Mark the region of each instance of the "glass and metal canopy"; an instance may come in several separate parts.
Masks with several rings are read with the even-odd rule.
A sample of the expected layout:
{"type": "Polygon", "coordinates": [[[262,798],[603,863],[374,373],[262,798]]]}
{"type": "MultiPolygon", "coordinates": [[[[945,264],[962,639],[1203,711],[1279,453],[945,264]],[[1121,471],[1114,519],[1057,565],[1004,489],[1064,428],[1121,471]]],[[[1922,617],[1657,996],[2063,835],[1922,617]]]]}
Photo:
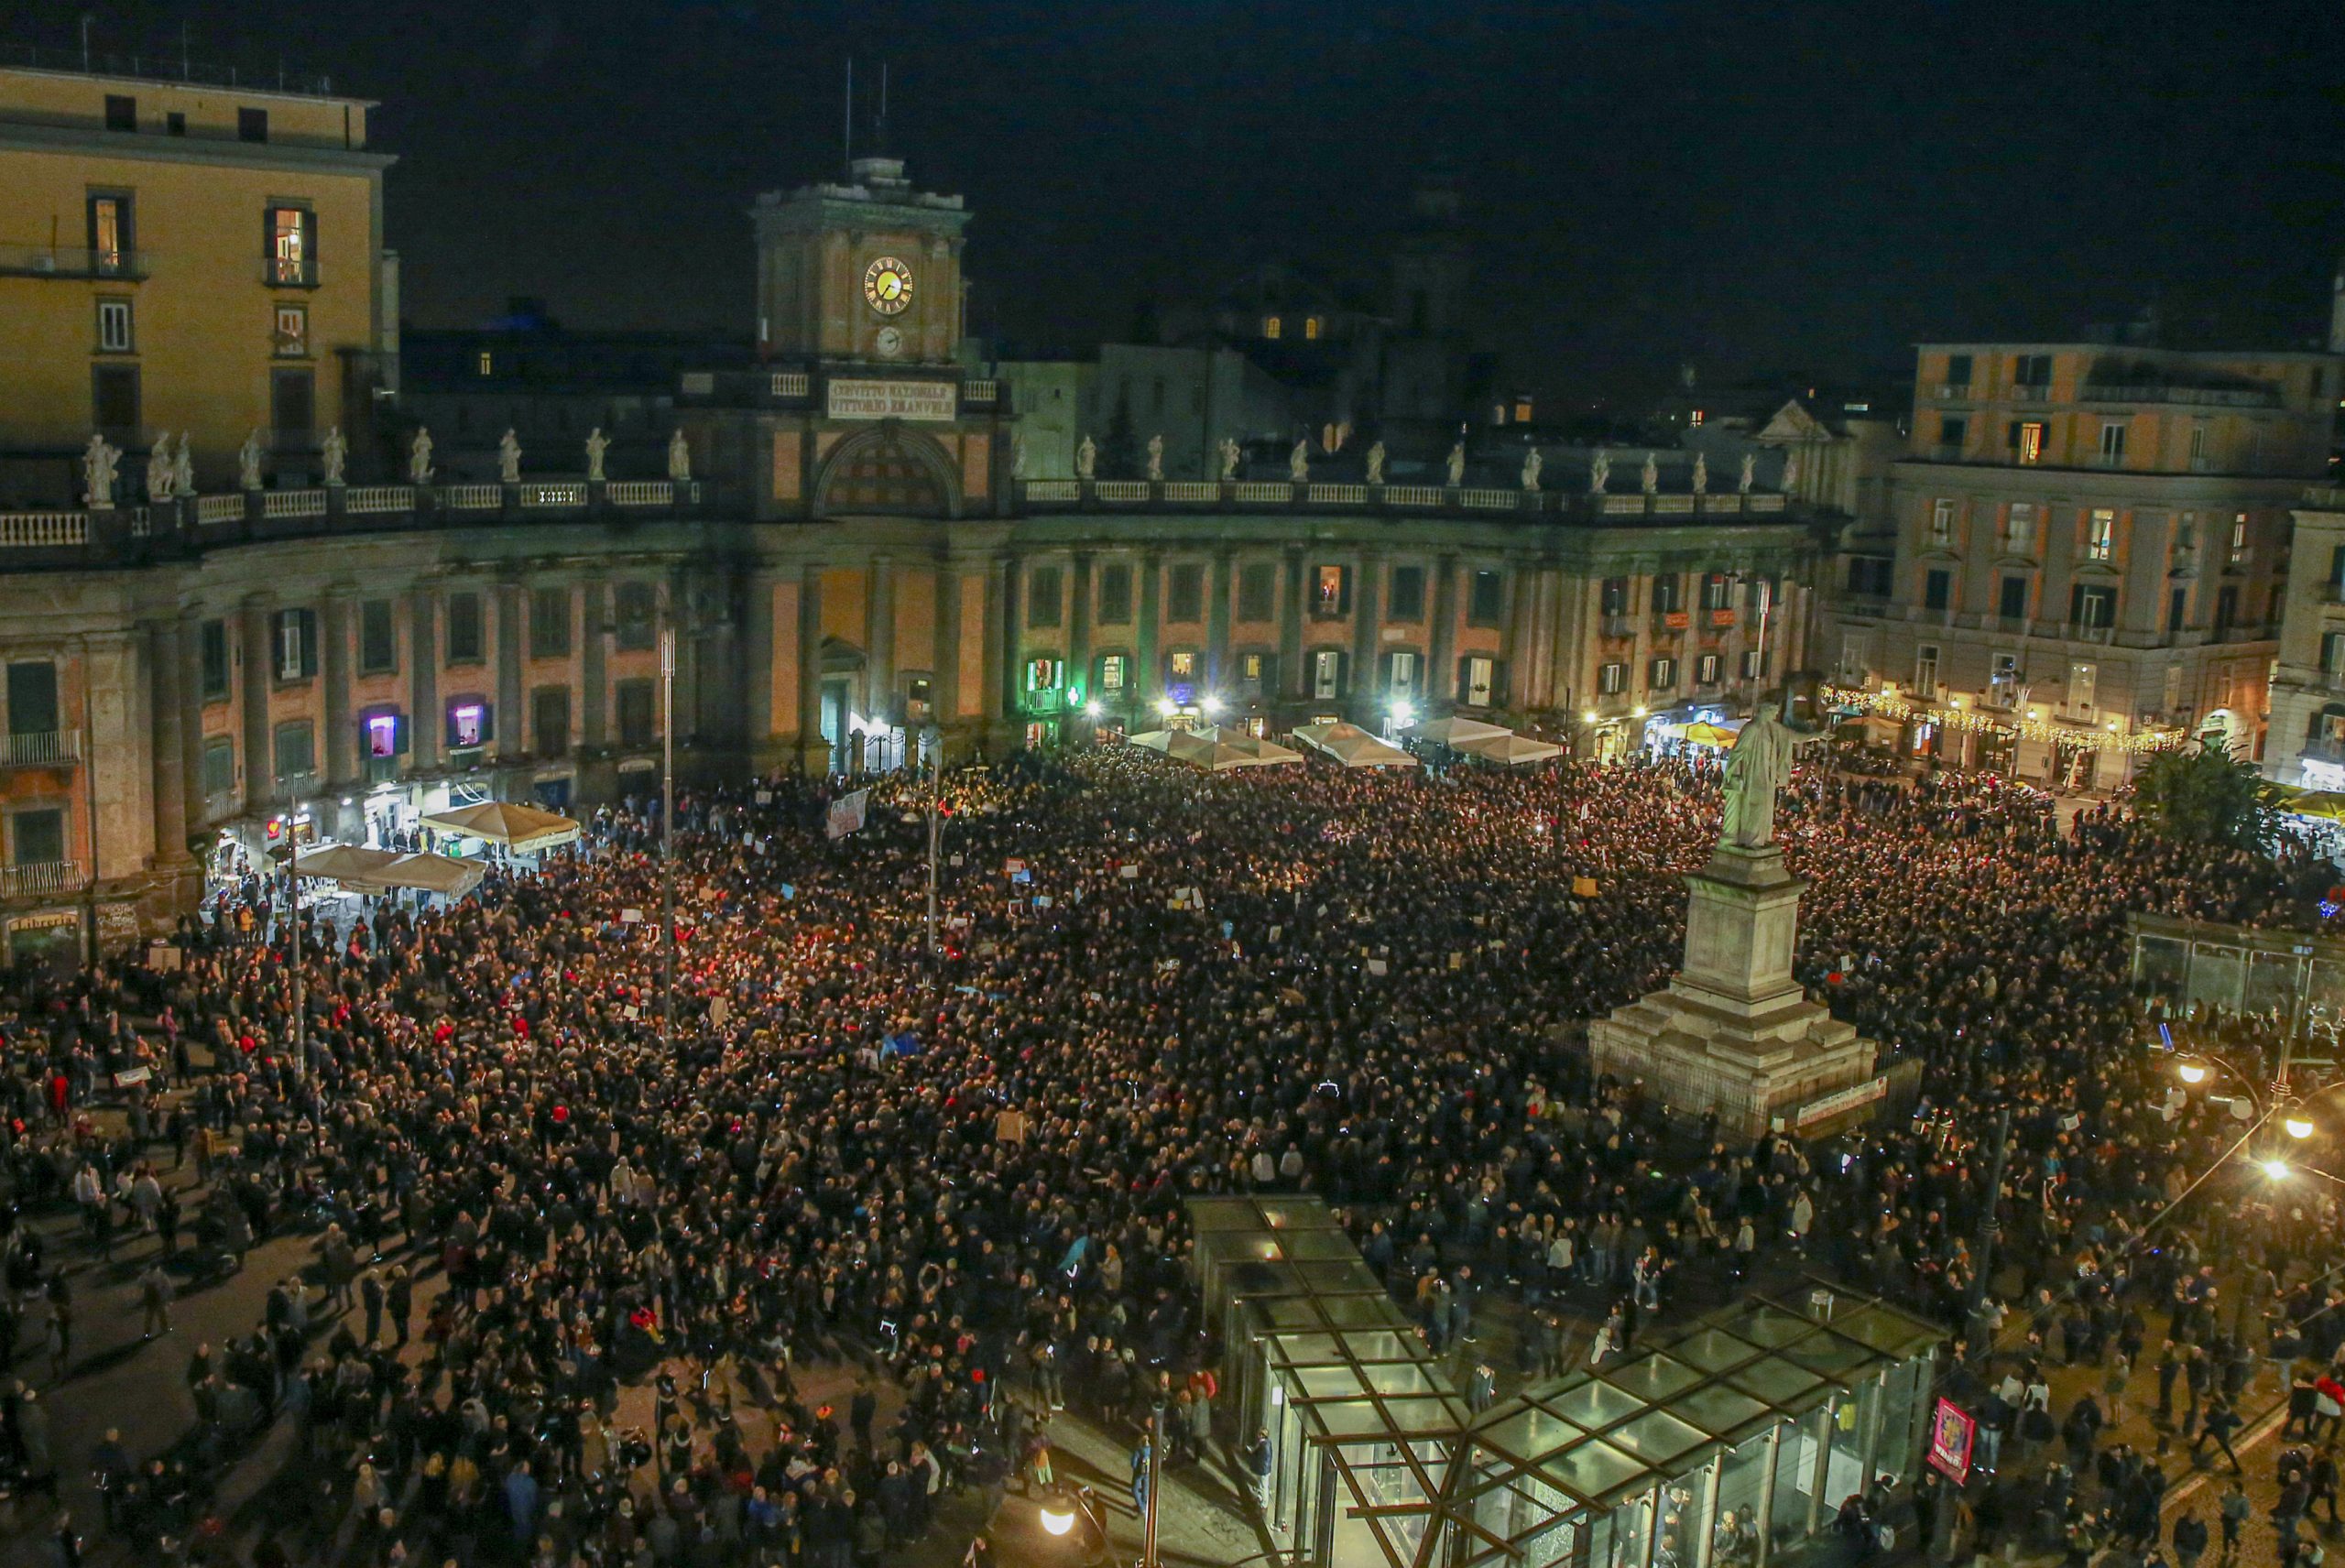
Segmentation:
{"type": "Polygon", "coordinates": [[[1818,1291],[1805,1312],[1760,1297],[1688,1322],[1652,1330],[1613,1364],[1567,1374],[1473,1417],[1436,1360],[1318,1199],[1267,1196],[1192,1199],[1196,1266],[1210,1321],[1218,1328],[1243,1442],[1267,1432],[1274,1459],[1264,1510],[1274,1541],[1297,1562],[1341,1568],[1771,1568],[1827,1527],[1843,1499],[1878,1475],[1909,1481],[1920,1459],[1939,1328],[1882,1302],[1818,1291]]]}

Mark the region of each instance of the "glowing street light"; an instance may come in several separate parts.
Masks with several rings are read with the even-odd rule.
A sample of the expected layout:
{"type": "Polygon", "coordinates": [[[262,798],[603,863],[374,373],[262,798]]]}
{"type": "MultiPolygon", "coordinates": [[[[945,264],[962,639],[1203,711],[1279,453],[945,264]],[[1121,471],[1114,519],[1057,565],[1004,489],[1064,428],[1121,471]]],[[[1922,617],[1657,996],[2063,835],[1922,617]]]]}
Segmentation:
{"type": "Polygon", "coordinates": [[[1413,724],[1416,716],[1412,704],[1405,700],[1393,702],[1390,710],[1390,715],[1394,724],[1404,727],[1413,724]]]}
{"type": "Polygon", "coordinates": [[[1200,705],[1202,712],[1208,716],[1216,716],[1222,712],[1223,704],[1219,697],[1208,695],[1202,699],[1200,705]]]}
{"type": "Polygon", "coordinates": [[[1161,699],[1158,705],[1160,713],[1164,718],[1171,719],[1177,712],[1177,706],[1170,698],[1161,699]]]}
{"type": "Polygon", "coordinates": [[[1104,716],[1105,710],[1104,703],[1095,698],[1085,703],[1084,711],[1086,716],[1096,722],[1104,716]]]}
{"type": "Polygon", "coordinates": [[[2203,1063],[2186,1062],[2177,1065],[2177,1073],[2186,1083],[2196,1084],[2203,1082],[2208,1077],[2208,1069],[2203,1063]]]}
{"type": "Polygon", "coordinates": [[[2283,1180],[2290,1174],[2290,1168],[2285,1160],[2276,1158],[2270,1158],[2260,1162],[2263,1171],[2266,1177],[2274,1181],[2283,1180]]]}
{"type": "Polygon", "coordinates": [[[1582,717],[1584,723],[1592,725],[1598,722],[1599,716],[1595,710],[1589,710],[1583,713],[1582,717]]]}
{"type": "Polygon", "coordinates": [[[1075,1523],[1075,1515],[1071,1508],[1063,1508],[1046,1504],[1040,1508],[1040,1520],[1045,1531],[1054,1537],[1064,1537],[1072,1531],[1075,1523]]]}
{"type": "Polygon", "coordinates": [[[2301,1140],[2308,1138],[2315,1129],[2312,1121],[2300,1116],[2291,1116],[2284,1119],[2284,1127],[2291,1138],[2301,1140]]]}

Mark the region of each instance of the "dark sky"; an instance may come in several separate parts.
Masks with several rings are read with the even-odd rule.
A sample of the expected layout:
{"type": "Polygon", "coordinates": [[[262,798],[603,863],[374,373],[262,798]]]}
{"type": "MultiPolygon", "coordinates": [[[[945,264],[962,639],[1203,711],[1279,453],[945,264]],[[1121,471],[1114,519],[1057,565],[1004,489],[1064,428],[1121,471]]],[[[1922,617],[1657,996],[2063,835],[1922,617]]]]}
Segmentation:
{"type": "Polygon", "coordinates": [[[374,142],[402,158],[389,178],[390,238],[405,258],[407,317],[420,325],[477,324],[515,294],[538,294],[570,325],[747,332],[751,314],[747,204],[757,191],[832,176],[840,158],[842,61],[891,62],[894,144],[922,185],[969,198],[976,327],[1074,347],[1123,332],[1140,297],[1216,280],[1269,254],[1343,266],[1369,254],[1418,169],[1443,163],[1461,176],[1479,233],[1486,328],[1514,379],[1553,395],[1632,391],[1695,362],[1707,381],[1778,369],[1849,377],[1907,375],[1914,339],[2073,333],[2087,322],[2131,317],[2153,299],[2184,336],[2296,345],[2325,323],[2330,271],[2345,235],[2345,8],[2335,0],[2243,0],[2168,5],[1781,0],[381,0],[336,5],[19,0],[13,38],[70,43],[87,7],[98,49],[175,48],[184,22],[196,56],[332,72],[337,88],[381,100],[374,142]]]}

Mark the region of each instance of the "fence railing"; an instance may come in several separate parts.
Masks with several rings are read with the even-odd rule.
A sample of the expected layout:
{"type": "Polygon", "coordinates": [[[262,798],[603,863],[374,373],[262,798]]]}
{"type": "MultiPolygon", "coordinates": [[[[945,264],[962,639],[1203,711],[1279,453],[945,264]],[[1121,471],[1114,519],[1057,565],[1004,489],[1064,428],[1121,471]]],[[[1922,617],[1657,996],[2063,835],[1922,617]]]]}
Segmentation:
{"type": "Polygon", "coordinates": [[[147,276],[147,254],[136,250],[15,245],[0,245],[0,275],[72,279],[142,279],[147,276]]]}
{"type": "Polygon", "coordinates": [[[0,767],[12,768],[68,766],[81,758],[82,735],[78,729],[0,735],[0,767]]]}
{"type": "Polygon", "coordinates": [[[998,387],[995,379],[978,378],[966,381],[963,384],[963,401],[971,406],[990,407],[998,401],[998,387]]]}
{"type": "Polygon", "coordinates": [[[196,519],[199,525],[210,525],[238,520],[245,517],[245,506],[242,494],[199,496],[196,500],[196,519]]]}
{"type": "Polygon", "coordinates": [[[498,508],[502,503],[502,485],[496,484],[470,484],[442,486],[441,502],[449,508],[458,510],[479,510],[498,508]]]}
{"type": "Polygon", "coordinates": [[[89,879],[81,862],[71,860],[0,866],[0,898],[15,898],[74,891],[85,886],[89,879]]]}
{"type": "Polygon", "coordinates": [[[1220,495],[1220,485],[1216,482],[1167,481],[1161,485],[1162,499],[1171,502],[1216,502],[1220,495]]]}
{"type": "Polygon", "coordinates": [[[1128,503],[1150,499],[1150,483],[1143,481],[1098,481],[1094,485],[1094,493],[1096,498],[1104,502],[1128,503]]]}
{"type": "Polygon", "coordinates": [[[624,506],[668,506],[674,500],[675,485],[670,481],[611,482],[605,488],[605,497],[612,505],[624,506]]]}
{"type": "Polygon", "coordinates": [[[324,489],[313,490],[267,491],[263,496],[263,517],[268,518],[289,518],[325,516],[327,511],[327,496],[324,489]]]}
{"type": "Polygon", "coordinates": [[[520,488],[520,504],[525,507],[584,507],[588,502],[586,484],[575,482],[525,483],[520,488]]]}
{"type": "Polygon", "coordinates": [[[412,510],[414,506],[414,490],[408,485],[372,485],[350,487],[344,494],[344,510],[353,514],[379,514],[412,510]]]}
{"type": "Polygon", "coordinates": [[[87,539],[87,514],[74,510],[0,514],[0,549],[71,547],[83,545],[87,539]]]}
{"type": "Polygon", "coordinates": [[[1307,501],[1314,504],[1365,505],[1367,501],[1367,488],[1364,485],[1312,483],[1308,488],[1307,501]]]}
{"type": "Polygon", "coordinates": [[[1081,499],[1080,482],[1073,479],[1051,479],[1025,481],[1025,496],[1030,501],[1074,502],[1081,499]]]}
{"type": "Polygon", "coordinates": [[[1383,488],[1382,500],[1386,506],[1414,507],[1437,507],[1443,504],[1445,492],[1441,487],[1425,485],[1388,485],[1383,488]]]}
{"type": "Polygon", "coordinates": [[[810,377],[806,372],[778,372],[771,376],[770,395],[777,398],[802,398],[810,396],[810,377]]]}

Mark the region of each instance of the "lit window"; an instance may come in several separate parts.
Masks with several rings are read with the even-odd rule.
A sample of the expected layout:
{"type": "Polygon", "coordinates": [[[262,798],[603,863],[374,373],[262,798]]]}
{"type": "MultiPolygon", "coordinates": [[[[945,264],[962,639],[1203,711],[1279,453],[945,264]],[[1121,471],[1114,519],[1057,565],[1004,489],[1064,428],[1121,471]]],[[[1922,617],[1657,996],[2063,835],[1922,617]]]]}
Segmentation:
{"type": "Polygon", "coordinates": [[[132,351],[134,343],[132,304],[129,299],[109,299],[96,301],[98,347],[101,352],[127,353],[132,351]]]}
{"type": "Polygon", "coordinates": [[[1196,655],[1192,651],[1176,651],[1170,656],[1168,666],[1171,679],[1177,681],[1184,681],[1194,680],[1195,672],[1196,655]]]}
{"type": "Polygon", "coordinates": [[[292,206],[272,206],[267,212],[270,251],[267,258],[269,282],[278,285],[308,286],[316,283],[315,216],[309,209],[292,206]]]}
{"type": "Polygon", "coordinates": [[[1052,658],[1039,658],[1030,660],[1027,672],[1027,691],[1033,691],[1056,690],[1059,684],[1061,667],[1059,661],[1052,658]]]}
{"type": "Polygon", "coordinates": [[[2011,503],[2008,517],[2007,546],[2013,554],[2027,554],[2032,552],[2034,540],[2034,507],[2032,503],[2011,503]]]}
{"type": "Polygon", "coordinates": [[[2016,460],[2023,463],[2033,463],[2041,460],[2046,426],[2040,421],[2019,421],[2014,426],[2012,444],[2016,455],[2016,460]]]}
{"type": "Polygon", "coordinates": [[[124,194],[92,195],[88,200],[88,226],[93,271],[102,275],[114,275],[124,271],[132,243],[131,197],[124,194]]]}
{"type": "Polygon", "coordinates": [[[1319,650],[1313,655],[1313,694],[1315,700],[1330,700],[1340,696],[1342,654],[1336,650],[1319,650]]]}
{"type": "Polygon", "coordinates": [[[2105,562],[2110,561],[2113,554],[2114,511],[2108,508],[2094,508],[2089,514],[2087,548],[2088,558],[2091,561],[2105,562]]]}
{"type": "MultiPolygon", "coordinates": [[[[1527,397],[1519,397],[1515,399],[1513,410],[1513,420],[1517,423],[1530,423],[1533,417],[1533,400],[1527,397]]],[[[1696,423],[1699,423],[1697,415],[1696,423]]]]}
{"type": "Polygon", "coordinates": [[[482,376],[488,376],[493,374],[494,366],[493,354],[487,351],[481,351],[477,358],[477,374],[482,376]]]}
{"type": "Polygon", "coordinates": [[[369,756],[373,757],[388,757],[398,754],[398,718],[390,713],[369,716],[365,724],[369,756]]]}
{"type": "Polygon", "coordinates": [[[1495,661],[1489,658],[1476,657],[1467,659],[1464,700],[1467,706],[1485,707],[1491,705],[1495,692],[1495,661]]]}
{"type": "Polygon", "coordinates": [[[1618,694],[1624,691],[1626,686],[1628,666],[1622,662],[1612,662],[1602,665],[1599,671],[1598,687],[1600,692],[1608,695],[1618,694]]]}
{"type": "Polygon", "coordinates": [[[292,357],[305,356],[309,352],[307,306],[300,304],[278,304],[274,310],[273,349],[276,355],[292,357]]]}
{"type": "Polygon", "coordinates": [[[2247,552],[2248,515],[2244,512],[2235,513],[2230,538],[2229,559],[2230,564],[2237,565],[2244,561],[2247,552]]]}
{"type": "Polygon", "coordinates": [[[485,742],[485,705],[475,701],[454,704],[450,711],[450,740],[453,746],[460,748],[481,746],[485,742]]]}
{"type": "Polygon", "coordinates": [[[1282,337],[1282,324],[1281,317],[1273,315],[1263,318],[1261,325],[1261,336],[1268,340],[1276,340],[1282,337]]]}
{"type": "Polygon", "coordinates": [[[1304,318],[1304,335],[1306,339],[1315,341],[1323,334],[1323,318],[1314,315],[1304,318]]]}
{"type": "Polygon", "coordinates": [[[1952,531],[1955,506],[1953,499],[1941,497],[1934,500],[1931,525],[1931,543],[1944,545],[1949,542],[1952,531]]]}
{"type": "Polygon", "coordinates": [[[1705,421],[1705,409],[1696,408],[1691,411],[1689,418],[1689,424],[1694,427],[1700,427],[1705,421]]]}
{"type": "Polygon", "coordinates": [[[1125,690],[1127,675],[1126,657],[1118,654],[1106,656],[1102,659],[1100,668],[1100,686],[1103,692],[1118,693],[1125,690]]]}
{"type": "Polygon", "coordinates": [[[2110,422],[2102,424],[2099,433],[2099,452],[2103,462],[2113,465],[2122,462],[2126,448],[2127,428],[2123,423],[2110,422]]]}

